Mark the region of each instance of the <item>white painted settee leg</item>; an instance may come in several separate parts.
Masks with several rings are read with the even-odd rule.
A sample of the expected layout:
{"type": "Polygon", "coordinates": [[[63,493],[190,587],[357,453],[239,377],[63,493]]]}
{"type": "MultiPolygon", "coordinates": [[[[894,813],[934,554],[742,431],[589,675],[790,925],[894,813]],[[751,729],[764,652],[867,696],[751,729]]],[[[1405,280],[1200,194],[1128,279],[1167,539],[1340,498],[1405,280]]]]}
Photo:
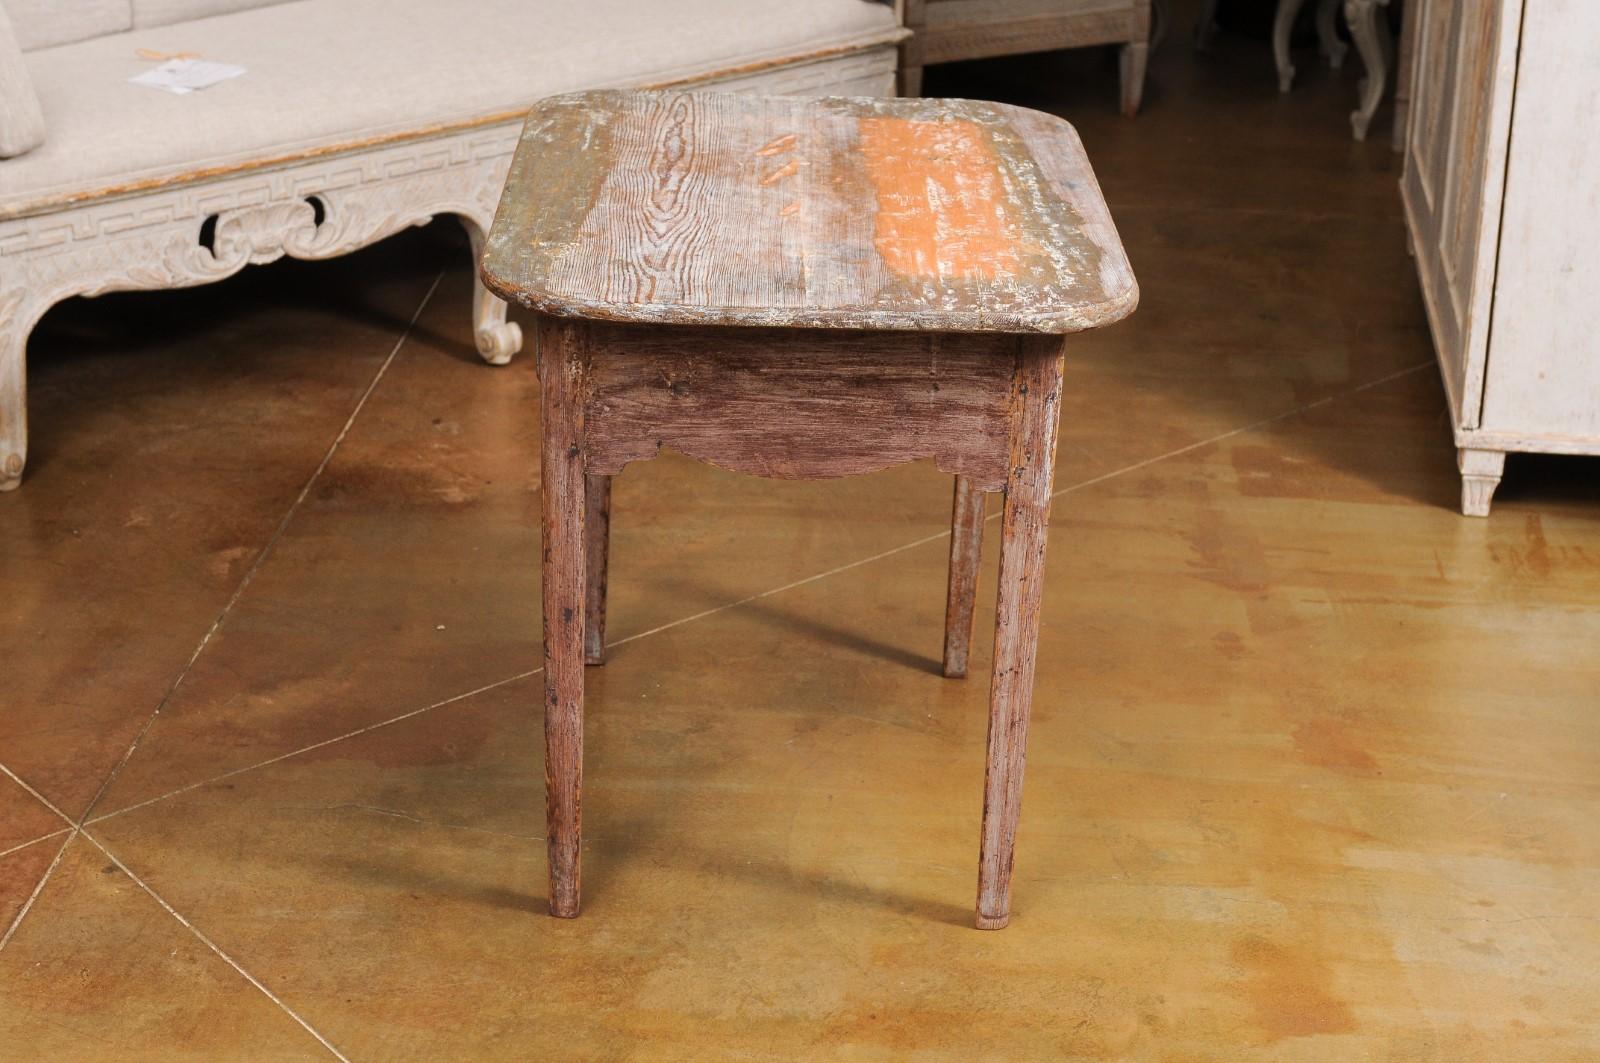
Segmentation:
{"type": "Polygon", "coordinates": [[[506,320],[508,305],[487,290],[483,283],[478,269],[486,236],[486,226],[463,214],[461,220],[468,234],[471,245],[473,280],[473,326],[476,348],[485,361],[493,365],[506,365],[522,347],[523,339],[520,325],[506,320]]]}
{"type": "Polygon", "coordinates": [[[0,492],[15,490],[20,485],[27,455],[26,372],[26,349],[28,337],[42,310],[13,291],[11,300],[0,298],[0,492]]]}
{"type": "Polygon", "coordinates": [[[1462,479],[1462,498],[1461,507],[1464,515],[1488,517],[1492,497],[1502,477],[1506,454],[1502,451],[1467,448],[1459,448],[1458,453],[1458,465],[1462,479]]]}

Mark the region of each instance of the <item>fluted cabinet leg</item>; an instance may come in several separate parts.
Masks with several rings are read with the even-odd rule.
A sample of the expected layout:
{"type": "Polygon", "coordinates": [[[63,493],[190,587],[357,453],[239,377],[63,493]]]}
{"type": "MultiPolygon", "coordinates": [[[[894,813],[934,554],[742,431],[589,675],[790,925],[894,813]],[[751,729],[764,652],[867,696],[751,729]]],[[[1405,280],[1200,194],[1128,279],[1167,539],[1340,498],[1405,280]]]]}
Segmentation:
{"type": "Polygon", "coordinates": [[[974,488],[968,478],[957,475],[955,482],[949,565],[943,672],[946,677],[961,678],[966,676],[973,628],[985,516],[985,493],[974,488]]]}
{"type": "Polygon", "coordinates": [[[583,468],[584,433],[582,395],[584,372],[583,325],[540,317],[539,330],[542,436],[542,588],[544,632],[545,740],[550,914],[570,918],[578,915],[580,904],[580,881],[585,609],[585,480],[583,468]]]}
{"type": "Polygon", "coordinates": [[[1505,452],[1461,447],[1458,451],[1458,465],[1462,481],[1462,496],[1461,507],[1463,515],[1483,517],[1488,516],[1493,495],[1502,477],[1506,456],[1505,452]]]}
{"type": "Polygon", "coordinates": [[[1061,392],[1061,342],[1058,336],[1025,339],[1018,383],[1018,415],[1014,424],[1010,469],[1005,492],[979,872],[976,924],[980,929],[999,929],[1009,922],[1011,885],[1044,580],[1044,565],[1061,392]]]}

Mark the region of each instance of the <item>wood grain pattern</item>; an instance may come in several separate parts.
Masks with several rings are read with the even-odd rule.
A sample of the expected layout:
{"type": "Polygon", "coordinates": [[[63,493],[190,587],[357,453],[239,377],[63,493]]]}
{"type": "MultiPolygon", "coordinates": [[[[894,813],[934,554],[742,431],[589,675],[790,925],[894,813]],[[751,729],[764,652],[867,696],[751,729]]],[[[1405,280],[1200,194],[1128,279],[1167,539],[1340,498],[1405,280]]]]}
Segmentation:
{"type": "Polygon", "coordinates": [[[827,478],[862,473],[929,457],[944,471],[967,476],[978,490],[998,490],[1006,483],[1008,452],[1006,416],[1016,358],[1016,337],[997,335],[915,335],[822,330],[707,329],[588,322],[590,363],[586,386],[586,460],[589,473],[612,474],[667,447],[725,469],[776,478],[827,478]]]}
{"type": "Polygon", "coordinates": [[[985,515],[985,493],[964,476],[956,476],[955,480],[948,579],[943,675],[952,678],[963,678],[967,675],[969,651],[973,630],[985,515]]]}
{"type": "Polygon", "coordinates": [[[586,567],[585,643],[585,663],[591,665],[603,664],[605,659],[606,610],[608,586],[611,476],[589,475],[585,477],[586,512],[585,519],[586,567]]]}
{"type": "Polygon", "coordinates": [[[608,320],[684,324],[978,332],[1070,332],[1119,320],[1137,304],[1137,288],[1077,136],[1061,119],[1005,105],[970,101],[771,97],[709,94],[594,92],[551,98],[530,112],[483,263],[484,282],[499,295],[549,314],[608,320]]]}
{"type": "Polygon", "coordinates": [[[584,362],[582,328],[574,323],[542,317],[538,321],[542,428],[542,590],[544,634],[545,746],[550,914],[566,918],[577,917],[580,901],[585,602],[585,488],[583,468],[584,362]]]}
{"type": "Polygon", "coordinates": [[[1026,339],[1017,378],[1015,422],[1003,520],[980,859],[976,925],[981,929],[1000,929],[1009,921],[1014,846],[1020,806],[1039,623],[1044,583],[1044,565],[1062,382],[1061,343],[1040,337],[1026,339]]]}

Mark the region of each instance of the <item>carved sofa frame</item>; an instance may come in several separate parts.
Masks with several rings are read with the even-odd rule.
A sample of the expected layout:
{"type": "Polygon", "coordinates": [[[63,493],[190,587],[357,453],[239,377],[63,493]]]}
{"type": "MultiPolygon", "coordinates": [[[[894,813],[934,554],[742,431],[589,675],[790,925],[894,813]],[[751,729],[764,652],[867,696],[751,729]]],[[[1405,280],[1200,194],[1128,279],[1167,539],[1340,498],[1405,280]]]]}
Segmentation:
{"type": "MultiPolygon", "coordinates": [[[[445,214],[461,219],[477,257],[494,212],[525,113],[521,107],[454,127],[419,130],[324,154],[262,159],[222,173],[203,172],[105,190],[90,200],[54,202],[20,217],[0,215],[0,492],[19,487],[27,459],[26,346],[30,334],[47,309],[73,296],[96,296],[109,291],[178,288],[219,281],[249,266],[282,258],[325,259],[350,252],[445,214]]],[[[769,93],[888,95],[893,89],[896,47],[904,31],[893,31],[883,40],[712,73],[651,87],[692,84],[730,91],[756,89],[769,93]]],[[[475,280],[472,314],[477,350],[489,364],[506,365],[523,345],[520,327],[506,320],[506,305],[475,280]]]]}

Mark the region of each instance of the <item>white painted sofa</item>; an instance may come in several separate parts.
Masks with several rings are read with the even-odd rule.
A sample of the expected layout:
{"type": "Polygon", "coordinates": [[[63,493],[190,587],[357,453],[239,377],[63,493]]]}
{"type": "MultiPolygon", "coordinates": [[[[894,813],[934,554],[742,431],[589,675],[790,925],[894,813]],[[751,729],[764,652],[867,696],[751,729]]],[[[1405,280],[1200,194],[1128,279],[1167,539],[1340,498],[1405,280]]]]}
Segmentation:
{"type": "MultiPolygon", "coordinates": [[[[28,334],[48,307],[73,295],[198,285],[286,255],[313,260],[345,253],[443,213],[460,217],[476,250],[491,219],[524,111],[541,96],[587,87],[697,85],[779,92],[879,95],[892,92],[900,30],[892,7],[866,0],[81,0],[0,0],[0,156],[0,228],[0,491],[18,487],[26,460],[25,351],[28,334]],[[154,63],[138,52],[191,53],[248,68],[245,75],[184,96],[127,83],[154,63]]],[[[520,330],[480,285],[473,308],[477,347],[488,362],[503,365],[521,346],[520,330]]]]}

